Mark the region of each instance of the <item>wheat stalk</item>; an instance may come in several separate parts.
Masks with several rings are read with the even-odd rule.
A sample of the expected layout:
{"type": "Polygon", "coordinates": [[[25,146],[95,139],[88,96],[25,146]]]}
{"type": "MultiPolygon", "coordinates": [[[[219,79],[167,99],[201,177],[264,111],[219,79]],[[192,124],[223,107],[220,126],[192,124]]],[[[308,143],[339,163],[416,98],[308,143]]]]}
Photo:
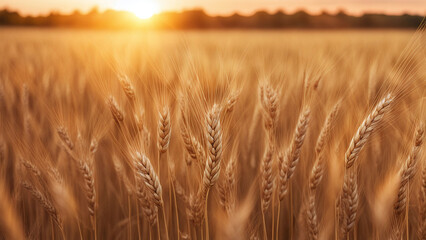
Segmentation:
{"type": "Polygon", "coordinates": [[[29,94],[28,85],[23,83],[22,94],[21,98],[22,96],[21,102],[22,100],[23,116],[23,122],[24,132],[27,137],[29,136],[30,132],[30,120],[29,101],[29,94]]]}
{"type": "Polygon", "coordinates": [[[134,113],[134,119],[136,126],[137,130],[140,132],[148,131],[145,126],[145,122],[144,120],[145,114],[143,109],[141,108],[139,111],[134,113]]]}
{"type": "Polygon", "coordinates": [[[96,152],[97,152],[98,148],[98,141],[96,139],[92,139],[90,144],[89,151],[92,157],[93,157],[96,152]]]}
{"type": "Polygon", "coordinates": [[[92,171],[86,162],[82,161],[79,162],[79,167],[80,171],[83,175],[85,186],[86,197],[88,204],[88,210],[91,217],[94,218],[95,216],[95,200],[96,198],[95,183],[92,171]]]}
{"type": "Polygon", "coordinates": [[[236,169],[236,161],[235,157],[231,157],[226,167],[225,173],[225,177],[226,189],[227,193],[226,204],[225,204],[228,214],[229,215],[233,213],[235,208],[235,204],[236,198],[235,200],[236,188],[236,178],[235,174],[237,170],[236,169]]]}
{"type": "Polygon", "coordinates": [[[324,171],[324,164],[323,155],[320,155],[317,159],[313,166],[309,180],[309,187],[311,192],[314,192],[317,188],[322,179],[324,171]]]}
{"type": "Polygon", "coordinates": [[[63,126],[59,126],[57,129],[57,131],[58,135],[63,143],[67,146],[69,150],[73,150],[74,148],[74,144],[70,137],[68,132],[66,128],[63,126]]]}
{"type": "Polygon", "coordinates": [[[314,239],[316,240],[318,237],[319,232],[318,225],[318,220],[315,205],[316,207],[315,200],[316,194],[316,190],[322,178],[324,169],[323,164],[323,155],[321,154],[322,155],[318,156],[310,175],[309,182],[309,190],[308,197],[309,201],[308,202],[307,217],[309,232],[310,239],[314,239]]]}
{"type": "Polygon", "coordinates": [[[390,105],[394,99],[391,94],[388,94],[377,104],[373,110],[364,120],[353,137],[345,155],[345,159],[346,169],[351,168],[358,157],[360,152],[364,146],[369,137],[380,121],[383,117],[386,112],[388,112],[390,105]]]}
{"type": "Polygon", "coordinates": [[[174,185],[175,191],[175,192],[184,202],[187,207],[190,205],[190,199],[187,195],[184,188],[182,186],[179,182],[174,176],[172,179],[174,185]]]}
{"type": "Polygon", "coordinates": [[[424,161],[423,162],[422,173],[421,180],[420,199],[420,209],[419,207],[420,212],[419,233],[421,237],[421,239],[426,239],[426,165],[424,161]]]}
{"type": "Polygon", "coordinates": [[[297,165],[299,161],[300,157],[301,148],[303,144],[306,134],[309,123],[310,117],[310,111],[309,107],[306,107],[302,112],[299,118],[291,144],[287,151],[285,155],[286,160],[284,160],[288,163],[288,167],[287,178],[290,180],[294,173],[297,165]]]}
{"type": "Polygon", "coordinates": [[[318,157],[322,151],[324,147],[325,143],[328,139],[333,125],[332,125],[336,118],[339,111],[341,105],[341,101],[337,102],[339,103],[336,103],[332,110],[327,117],[327,118],[322,128],[316,143],[315,150],[316,156],[318,157]]]}
{"type": "Polygon", "coordinates": [[[182,123],[181,128],[181,136],[184,143],[185,148],[192,159],[197,160],[197,152],[195,149],[195,147],[192,140],[192,137],[185,126],[182,123]]]}
{"type": "Polygon", "coordinates": [[[125,74],[124,76],[120,77],[119,76],[119,80],[124,91],[132,106],[133,107],[134,107],[136,100],[136,96],[134,88],[129,79],[125,74]]]}
{"type": "Polygon", "coordinates": [[[239,94],[235,92],[229,96],[222,109],[223,109],[223,115],[226,115],[232,113],[234,106],[237,101],[239,97],[239,94]]]}
{"type": "Polygon", "coordinates": [[[137,176],[138,175],[144,179],[144,182],[147,188],[151,194],[152,195],[152,199],[155,204],[157,207],[161,207],[163,203],[162,196],[162,188],[157,174],[156,174],[150,161],[145,155],[139,152],[136,152],[134,156],[134,164],[136,172],[137,176]]]}
{"type": "Polygon", "coordinates": [[[331,131],[332,125],[338,113],[340,106],[340,102],[338,102],[328,116],[322,128],[315,147],[316,159],[314,165],[310,174],[309,183],[310,192],[314,192],[319,184],[322,178],[324,170],[324,158],[322,154],[324,147],[325,143],[328,139],[331,131]]]}
{"type": "Polygon", "coordinates": [[[204,171],[203,180],[203,194],[205,197],[208,191],[216,182],[219,176],[220,172],[220,165],[222,157],[222,134],[220,120],[220,111],[219,106],[215,104],[212,108],[207,115],[207,132],[208,150],[208,154],[204,171]]]}
{"type": "Polygon", "coordinates": [[[315,202],[316,192],[318,186],[322,179],[324,171],[324,158],[322,152],[324,148],[325,142],[328,138],[331,130],[332,124],[337,115],[340,106],[340,102],[338,102],[328,116],[322,128],[317,141],[315,148],[316,155],[316,159],[309,178],[309,186],[307,216],[307,222],[309,233],[310,239],[317,239],[319,234],[318,221],[316,210],[316,206],[315,202]]]}
{"type": "Polygon", "coordinates": [[[281,152],[278,157],[279,161],[279,200],[282,201],[287,193],[288,191],[288,182],[289,180],[287,176],[288,170],[288,164],[287,160],[281,152]]]}
{"type": "Polygon", "coordinates": [[[416,172],[416,168],[419,155],[423,141],[424,132],[424,128],[423,124],[420,124],[416,132],[414,140],[414,144],[412,148],[411,152],[409,156],[402,167],[400,171],[400,181],[398,193],[396,202],[394,206],[395,214],[399,215],[403,212],[406,206],[407,196],[408,192],[408,183],[414,176],[416,172]]]}
{"type": "Polygon", "coordinates": [[[140,203],[141,203],[143,213],[144,213],[148,220],[151,226],[155,225],[157,221],[158,213],[158,209],[156,205],[151,204],[152,202],[148,196],[147,195],[144,189],[145,181],[143,177],[139,174],[136,174],[136,194],[140,203]]]}
{"type": "Polygon", "coordinates": [[[345,154],[345,164],[346,170],[341,198],[339,199],[340,209],[340,219],[343,238],[347,236],[347,235],[353,227],[355,222],[358,205],[358,194],[355,170],[351,168],[358,157],[360,152],[371,134],[385,114],[390,109],[390,105],[394,99],[391,94],[388,94],[379,102],[368,116],[364,120],[353,137],[349,146],[345,154]]]}
{"type": "Polygon", "coordinates": [[[48,169],[48,173],[50,177],[56,181],[57,183],[62,184],[63,184],[64,180],[62,176],[59,172],[57,168],[51,165],[50,165],[48,169]]]}
{"type": "Polygon", "coordinates": [[[125,170],[119,159],[115,156],[112,157],[114,168],[116,172],[119,177],[123,182],[127,192],[129,195],[135,192],[137,192],[136,191],[130,182],[125,172],[125,170]]]}
{"type": "Polygon", "coordinates": [[[316,210],[315,198],[316,196],[316,190],[322,178],[324,169],[323,166],[323,155],[319,155],[321,156],[318,156],[310,175],[309,182],[309,190],[308,197],[309,201],[308,202],[307,217],[308,227],[310,239],[314,239],[316,240],[318,237],[319,232],[318,225],[318,220],[316,210]]]}
{"type": "Polygon", "coordinates": [[[392,240],[401,240],[402,238],[402,233],[400,228],[402,228],[398,225],[394,226],[393,226],[391,231],[389,239],[392,240]]]}
{"type": "Polygon", "coordinates": [[[186,127],[187,126],[182,125],[181,128],[181,134],[184,144],[185,148],[191,158],[191,159],[195,160],[197,164],[201,165],[201,169],[205,169],[205,162],[204,160],[206,155],[199,141],[193,136],[189,133],[186,127]]]}
{"type": "Polygon", "coordinates": [[[225,173],[225,177],[223,181],[218,183],[218,189],[220,200],[219,202],[224,209],[227,213],[229,215],[234,211],[235,207],[235,193],[236,183],[235,179],[236,163],[235,158],[231,158],[228,162],[226,166],[225,173]]]}
{"type": "Polygon", "coordinates": [[[35,165],[28,161],[26,161],[22,159],[21,158],[21,163],[36,176],[40,178],[41,178],[41,172],[35,165]]]}
{"type": "Polygon", "coordinates": [[[344,211],[343,216],[343,220],[342,229],[343,239],[345,239],[347,235],[354,227],[357,214],[358,206],[359,202],[358,187],[357,182],[356,175],[354,171],[350,171],[345,174],[343,188],[342,207],[344,211]]]}
{"type": "Polygon", "coordinates": [[[269,207],[271,200],[274,182],[272,171],[273,154],[274,150],[272,146],[268,143],[268,148],[263,158],[261,167],[262,179],[261,185],[262,189],[261,195],[262,203],[262,208],[263,212],[267,212],[266,211],[269,207]]]}
{"type": "Polygon", "coordinates": [[[272,135],[275,128],[276,122],[278,118],[279,111],[278,104],[278,99],[277,92],[269,85],[267,85],[263,87],[261,85],[260,89],[260,93],[261,103],[263,107],[264,111],[264,119],[265,129],[267,129],[270,140],[272,140],[272,135]]]}
{"type": "Polygon", "coordinates": [[[195,226],[200,226],[203,221],[204,215],[205,202],[206,202],[204,198],[204,193],[203,193],[199,191],[196,195],[191,194],[189,198],[189,203],[190,207],[189,216],[191,220],[195,226]]]}
{"type": "Polygon", "coordinates": [[[124,119],[124,115],[122,111],[120,109],[118,105],[113,96],[110,96],[107,101],[110,110],[113,117],[113,118],[118,126],[120,126],[120,123],[122,123],[124,119]]]}
{"type": "Polygon", "coordinates": [[[227,198],[227,194],[226,183],[224,182],[218,182],[218,186],[217,188],[219,195],[219,203],[226,212],[227,198]]]}
{"type": "Polygon", "coordinates": [[[319,232],[317,215],[315,207],[315,195],[310,194],[308,198],[310,200],[308,200],[307,219],[308,230],[309,235],[309,239],[314,240],[318,239],[319,232]]]}
{"type": "Polygon", "coordinates": [[[32,194],[34,198],[38,200],[38,202],[42,205],[45,210],[52,218],[59,228],[62,229],[63,227],[62,221],[56,209],[49,199],[42,193],[32,185],[29,183],[25,181],[24,181],[20,184],[27,190],[32,194]]]}
{"type": "Polygon", "coordinates": [[[160,154],[166,152],[169,146],[170,142],[171,133],[170,114],[168,108],[164,107],[162,111],[159,112],[158,134],[158,148],[160,152],[160,154]]]}

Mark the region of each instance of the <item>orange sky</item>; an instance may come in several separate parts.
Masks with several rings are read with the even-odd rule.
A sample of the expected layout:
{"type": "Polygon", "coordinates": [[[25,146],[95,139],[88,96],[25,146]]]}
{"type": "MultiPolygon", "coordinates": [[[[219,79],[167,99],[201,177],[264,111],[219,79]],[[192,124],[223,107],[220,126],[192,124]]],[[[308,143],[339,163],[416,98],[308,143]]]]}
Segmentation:
{"type": "MultiPolygon", "coordinates": [[[[227,15],[237,11],[244,14],[249,14],[257,10],[262,9],[270,11],[275,11],[278,9],[283,9],[289,12],[302,8],[306,9],[312,12],[317,12],[323,9],[331,11],[342,8],[351,13],[358,14],[365,11],[375,12],[398,13],[406,12],[426,15],[426,0],[157,0],[160,11],[169,10],[177,10],[197,8],[202,8],[211,14],[227,15]]],[[[120,0],[0,0],[0,8],[7,7],[25,14],[44,14],[49,12],[55,10],[67,13],[71,12],[75,9],[79,9],[84,12],[96,5],[101,9],[114,8],[120,0]]],[[[136,1],[146,1],[144,0],[133,0],[136,1]]]]}

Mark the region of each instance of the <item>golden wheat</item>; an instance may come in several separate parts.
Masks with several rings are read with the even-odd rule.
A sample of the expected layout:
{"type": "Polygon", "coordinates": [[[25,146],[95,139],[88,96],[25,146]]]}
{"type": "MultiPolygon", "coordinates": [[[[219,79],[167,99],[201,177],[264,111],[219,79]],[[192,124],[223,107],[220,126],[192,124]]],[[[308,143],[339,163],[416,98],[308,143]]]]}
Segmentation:
{"type": "Polygon", "coordinates": [[[184,48],[176,32],[101,32],[58,29],[54,30],[2,29],[0,33],[0,130],[0,211],[5,214],[0,221],[0,239],[326,239],[424,239],[426,235],[426,166],[423,153],[425,78],[424,31],[422,27],[417,33],[393,30],[340,32],[336,31],[236,31],[186,32],[184,48]],[[414,141],[410,139],[415,123],[414,141]]]}

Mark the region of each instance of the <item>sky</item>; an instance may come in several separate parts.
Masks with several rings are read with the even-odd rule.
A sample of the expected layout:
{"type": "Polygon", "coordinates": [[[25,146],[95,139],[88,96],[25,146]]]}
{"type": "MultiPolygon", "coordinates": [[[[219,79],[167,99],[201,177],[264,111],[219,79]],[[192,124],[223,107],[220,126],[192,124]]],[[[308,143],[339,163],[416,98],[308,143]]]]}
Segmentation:
{"type": "Polygon", "coordinates": [[[334,12],[340,9],[344,9],[348,12],[354,14],[359,14],[363,12],[375,12],[397,14],[405,12],[426,15],[426,0],[0,0],[0,9],[7,7],[9,9],[16,10],[25,15],[34,15],[45,14],[54,11],[59,11],[65,13],[70,13],[76,9],[86,12],[94,6],[98,6],[102,10],[111,8],[116,9],[120,6],[123,1],[127,1],[127,5],[132,5],[132,1],[139,8],[143,7],[145,1],[155,1],[156,11],[178,11],[186,9],[202,8],[208,13],[212,15],[229,15],[238,12],[242,14],[250,14],[258,10],[264,10],[272,12],[276,11],[280,9],[290,13],[302,8],[307,10],[313,13],[317,13],[323,10],[334,12]]]}

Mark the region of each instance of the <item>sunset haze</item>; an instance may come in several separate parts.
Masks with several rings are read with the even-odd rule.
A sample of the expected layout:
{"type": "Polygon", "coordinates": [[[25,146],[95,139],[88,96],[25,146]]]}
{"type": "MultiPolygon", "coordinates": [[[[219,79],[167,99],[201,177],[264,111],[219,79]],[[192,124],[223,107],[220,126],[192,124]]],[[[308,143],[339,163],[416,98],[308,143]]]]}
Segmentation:
{"type": "MultiPolygon", "coordinates": [[[[169,0],[150,0],[158,6],[157,12],[166,11],[179,11],[187,9],[201,8],[211,15],[229,15],[235,12],[243,14],[250,14],[258,10],[264,10],[272,12],[279,10],[283,10],[287,12],[293,12],[299,9],[305,9],[313,13],[317,13],[323,10],[334,12],[343,9],[353,14],[360,14],[364,12],[375,12],[393,14],[407,13],[424,15],[426,11],[426,1],[420,0],[392,0],[388,1],[382,0],[375,0],[371,1],[365,0],[344,0],[340,1],[334,0],[309,0],[305,1],[285,0],[281,1],[275,0],[253,1],[255,0],[217,0],[213,1],[199,0],[183,0],[179,1],[169,0]]],[[[40,0],[36,1],[20,0],[0,0],[0,8],[6,8],[17,11],[25,15],[33,15],[46,14],[52,11],[57,11],[65,13],[70,13],[76,10],[87,12],[96,5],[100,10],[111,9],[118,9],[121,3],[129,0],[40,0]]],[[[137,1],[134,11],[139,12],[146,10],[141,8],[145,5],[145,1],[137,1]]]]}

